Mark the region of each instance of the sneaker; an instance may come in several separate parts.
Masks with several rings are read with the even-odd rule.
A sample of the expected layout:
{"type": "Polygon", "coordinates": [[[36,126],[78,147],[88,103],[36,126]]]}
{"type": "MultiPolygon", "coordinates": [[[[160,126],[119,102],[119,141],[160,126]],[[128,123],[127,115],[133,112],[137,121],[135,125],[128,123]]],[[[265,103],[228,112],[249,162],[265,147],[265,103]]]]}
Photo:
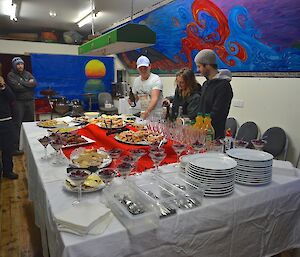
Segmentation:
{"type": "Polygon", "coordinates": [[[14,179],[18,179],[18,174],[14,173],[15,172],[12,172],[8,173],[3,173],[3,177],[6,178],[14,180],[14,179]]]}
{"type": "Polygon", "coordinates": [[[20,150],[17,150],[13,152],[13,156],[16,156],[24,154],[24,151],[20,150]]]}

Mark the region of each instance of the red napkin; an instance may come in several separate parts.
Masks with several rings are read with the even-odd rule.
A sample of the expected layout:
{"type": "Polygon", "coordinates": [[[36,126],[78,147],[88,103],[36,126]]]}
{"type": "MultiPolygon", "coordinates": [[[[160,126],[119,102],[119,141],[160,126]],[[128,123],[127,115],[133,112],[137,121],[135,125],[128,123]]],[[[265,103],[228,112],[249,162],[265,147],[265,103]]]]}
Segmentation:
{"type": "MultiPolygon", "coordinates": [[[[113,148],[117,148],[122,150],[123,152],[121,156],[125,155],[129,155],[128,150],[133,149],[145,149],[147,153],[138,161],[137,166],[137,171],[142,172],[145,170],[153,167],[153,163],[151,159],[148,155],[150,147],[148,146],[140,146],[127,144],[119,142],[113,137],[116,135],[112,135],[106,136],[107,130],[99,128],[97,125],[91,124],[78,130],[78,134],[85,136],[92,139],[96,141],[96,142],[83,147],[88,148],[94,148],[99,149],[97,148],[104,147],[107,151],[113,148]]],[[[177,162],[176,154],[172,148],[172,144],[169,139],[166,144],[162,146],[167,154],[167,157],[162,161],[161,165],[177,162]]],[[[69,158],[71,152],[77,147],[71,147],[63,150],[64,154],[69,158]]],[[[113,168],[113,163],[109,166],[113,168]]]]}

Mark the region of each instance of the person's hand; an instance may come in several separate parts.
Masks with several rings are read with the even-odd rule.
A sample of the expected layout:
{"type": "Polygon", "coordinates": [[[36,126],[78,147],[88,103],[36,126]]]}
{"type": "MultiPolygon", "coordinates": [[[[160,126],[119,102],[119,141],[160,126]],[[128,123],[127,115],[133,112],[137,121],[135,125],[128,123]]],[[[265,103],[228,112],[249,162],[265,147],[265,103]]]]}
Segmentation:
{"type": "Polygon", "coordinates": [[[144,113],[142,110],[141,114],[141,118],[145,119],[149,116],[149,112],[148,111],[144,111],[144,113]]]}

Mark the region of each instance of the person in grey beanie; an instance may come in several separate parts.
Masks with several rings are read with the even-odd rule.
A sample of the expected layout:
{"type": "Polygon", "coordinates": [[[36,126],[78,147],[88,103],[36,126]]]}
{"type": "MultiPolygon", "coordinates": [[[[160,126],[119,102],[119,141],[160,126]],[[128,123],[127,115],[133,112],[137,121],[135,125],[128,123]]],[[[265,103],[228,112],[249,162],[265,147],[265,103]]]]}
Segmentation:
{"type": "Polygon", "coordinates": [[[217,61],[216,55],[213,50],[207,49],[203,49],[195,56],[194,60],[197,66],[199,72],[207,79],[202,86],[201,92],[200,105],[199,112],[204,113],[210,113],[212,120],[212,124],[214,128],[215,132],[215,138],[224,138],[225,130],[225,125],[226,121],[229,111],[233,94],[232,88],[230,82],[232,77],[230,70],[218,70],[217,61]]]}
{"type": "Polygon", "coordinates": [[[15,151],[14,154],[16,155],[21,153],[19,150],[19,141],[21,125],[23,121],[27,122],[34,121],[34,90],[37,84],[35,79],[31,73],[25,70],[24,65],[24,61],[20,57],[16,57],[12,59],[12,70],[8,73],[7,80],[8,85],[10,86],[16,97],[16,101],[13,109],[13,120],[15,128],[15,134],[16,141],[14,144],[15,151]]]}

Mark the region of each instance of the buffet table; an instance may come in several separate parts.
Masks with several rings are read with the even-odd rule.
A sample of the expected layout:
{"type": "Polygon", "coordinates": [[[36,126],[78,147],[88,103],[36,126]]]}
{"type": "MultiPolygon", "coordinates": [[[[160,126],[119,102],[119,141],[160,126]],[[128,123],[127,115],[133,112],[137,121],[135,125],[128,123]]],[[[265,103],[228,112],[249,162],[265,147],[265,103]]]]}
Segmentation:
{"type": "MultiPolygon", "coordinates": [[[[239,257],[246,257],[271,256],[285,250],[300,247],[300,170],[291,167],[285,168],[274,163],[272,183],[266,186],[244,186],[236,184],[234,193],[228,197],[214,198],[204,198],[201,206],[197,208],[183,211],[179,210],[177,214],[160,220],[158,229],[134,236],[130,235],[122,224],[114,217],[103,234],[81,236],[59,231],[53,219],[53,214],[65,208],[70,208],[76,195],[63,190],[63,182],[66,177],[66,166],[53,166],[46,161],[42,161],[43,148],[37,139],[47,134],[46,129],[37,127],[35,123],[23,123],[21,139],[23,148],[26,154],[27,162],[29,198],[33,201],[36,225],[40,227],[42,239],[44,256],[64,257],[103,256],[143,256],[147,257],[160,256],[172,256],[239,257]]],[[[83,201],[93,203],[104,201],[103,192],[95,192],[83,195],[83,201]]],[[[177,169],[172,163],[161,167],[162,172],[173,171],[177,169]]],[[[170,161],[176,156],[171,156],[170,161]]],[[[120,180],[116,178],[116,183],[120,180]]]]}

